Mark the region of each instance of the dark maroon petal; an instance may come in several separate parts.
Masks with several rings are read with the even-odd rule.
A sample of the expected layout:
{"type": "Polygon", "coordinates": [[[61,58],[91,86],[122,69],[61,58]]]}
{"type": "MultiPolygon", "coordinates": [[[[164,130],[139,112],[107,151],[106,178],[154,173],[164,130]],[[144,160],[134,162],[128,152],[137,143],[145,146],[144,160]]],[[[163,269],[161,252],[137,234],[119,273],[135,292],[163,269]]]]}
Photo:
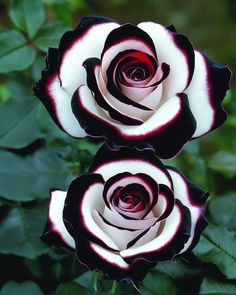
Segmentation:
{"type": "Polygon", "coordinates": [[[216,128],[220,125],[226,120],[227,114],[222,105],[222,102],[226,94],[226,92],[230,87],[229,83],[230,83],[231,76],[232,74],[229,68],[226,66],[211,60],[209,58],[205,57],[206,63],[207,63],[208,77],[208,85],[210,90],[209,92],[210,98],[210,102],[215,112],[214,113],[214,120],[210,130],[212,130],[216,128]]]}
{"type": "Polygon", "coordinates": [[[192,136],[196,128],[196,122],[189,107],[187,96],[183,93],[178,95],[180,105],[177,113],[170,121],[160,127],[153,126],[153,129],[143,134],[128,135],[108,121],[91,112],[84,104],[81,100],[80,92],[76,90],[72,100],[72,108],[75,116],[76,116],[82,127],[90,136],[106,138],[108,144],[113,150],[123,146],[135,147],[141,150],[148,148],[151,148],[155,150],[157,155],[161,158],[168,159],[178,154],[185,144],[192,136]]]}
{"type": "Polygon", "coordinates": [[[95,100],[98,105],[105,110],[108,111],[109,115],[114,119],[117,120],[122,123],[128,125],[139,125],[143,123],[143,121],[128,116],[122,113],[118,110],[113,107],[112,106],[112,105],[107,102],[103,95],[100,91],[98,86],[95,74],[95,67],[99,65],[100,65],[100,60],[96,58],[91,58],[86,60],[83,64],[86,70],[87,74],[87,84],[90,89],[92,92],[95,100]]]}
{"type": "Polygon", "coordinates": [[[97,208],[89,208],[87,213],[83,213],[83,204],[90,201],[89,197],[90,191],[94,186],[101,186],[99,189],[99,193],[92,195],[92,199],[94,202],[95,198],[100,207],[102,200],[102,193],[104,182],[103,177],[99,174],[84,174],[74,180],[69,187],[66,199],[63,213],[63,217],[65,225],[68,231],[73,237],[75,240],[78,236],[90,240],[95,243],[113,251],[117,251],[109,243],[111,242],[106,242],[103,236],[98,236],[102,233],[98,233],[99,228],[97,228],[92,216],[92,210],[97,208]],[[94,230],[94,223],[96,228],[94,230]]]}
{"type": "Polygon", "coordinates": [[[48,90],[48,88],[51,82],[55,77],[57,74],[58,69],[59,53],[58,49],[54,48],[49,48],[48,53],[46,59],[46,68],[41,74],[41,79],[36,84],[33,88],[34,93],[41,101],[44,105],[54,121],[62,130],[64,130],[61,124],[56,112],[55,103],[50,94],[48,90]]]}
{"type": "Polygon", "coordinates": [[[112,279],[116,279],[117,281],[126,280],[130,282],[133,281],[139,281],[143,279],[151,268],[153,268],[157,263],[149,262],[142,260],[138,260],[130,265],[122,266],[117,264],[112,261],[105,255],[101,252],[100,254],[97,246],[98,251],[95,251],[91,242],[78,238],[76,241],[76,254],[78,259],[81,263],[85,265],[91,270],[97,270],[101,271],[106,274],[112,279]]]}
{"type": "Polygon", "coordinates": [[[166,30],[167,29],[172,32],[175,33],[177,33],[177,30],[173,24],[172,24],[168,26],[166,26],[166,30]]]}

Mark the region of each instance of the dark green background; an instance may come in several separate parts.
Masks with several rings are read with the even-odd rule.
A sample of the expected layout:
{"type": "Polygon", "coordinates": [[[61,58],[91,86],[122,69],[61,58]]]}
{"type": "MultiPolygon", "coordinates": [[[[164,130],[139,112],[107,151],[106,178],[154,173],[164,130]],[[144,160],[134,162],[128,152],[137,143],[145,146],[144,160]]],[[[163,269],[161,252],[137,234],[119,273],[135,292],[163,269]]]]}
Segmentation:
{"type": "Polygon", "coordinates": [[[219,295],[236,294],[236,135],[236,114],[235,81],[232,79],[232,88],[225,99],[225,106],[229,114],[227,122],[214,132],[188,144],[178,157],[168,162],[182,170],[191,180],[210,192],[211,197],[207,205],[207,217],[210,224],[204,232],[197,247],[185,257],[176,259],[172,262],[160,264],[140,283],[135,286],[121,283],[117,286],[101,274],[87,272],[86,268],[79,265],[74,257],[62,249],[48,246],[39,241],[39,237],[44,227],[47,213],[48,189],[55,186],[61,189],[66,189],[72,178],[86,170],[99,145],[86,140],[74,140],[59,130],[36,97],[32,96],[32,85],[39,79],[41,71],[44,67],[44,59],[48,46],[57,46],[61,35],[76,24],[84,15],[104,15],[122,22],[131,22],[136,24],[142,21],[149,20],[167,25],[174,24],[178,31],[189,36],[194,45],[213,59],[229,65],[233,71],[236,64],[236,1],[232,0],[165,1],[149,0],[144,1],[112,0],[105,1],[87,0],[44,0],[12,0],[0,2],[0,183],[0,273],[1,295],[84,294],[138,294],[137,288],[143,295],[187,295],[204,294],[219,295]]]}

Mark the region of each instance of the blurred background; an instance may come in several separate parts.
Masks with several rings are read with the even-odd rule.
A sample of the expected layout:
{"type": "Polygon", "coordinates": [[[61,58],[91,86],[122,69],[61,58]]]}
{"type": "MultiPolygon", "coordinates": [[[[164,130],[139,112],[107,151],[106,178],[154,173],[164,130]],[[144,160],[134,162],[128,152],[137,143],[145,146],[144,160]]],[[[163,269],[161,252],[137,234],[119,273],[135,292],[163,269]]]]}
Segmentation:
{"type": "Polygon", "coordinates": [[[61,36],[66,31],[73,28],[84,15],[101,15],[113,18],[121,23],[130,22],[136,24],[143,21],[153,21],[166,25],[173,24],[179,32],[187,35],[195,46],[212,59],[224,64],[228,64],[233,72],[236,67],[236,0],[197,1],[177,0],[164,1],[156,0],[137,1],[119,0],[34,0],[18,0],[0,1],[0,187],[0,295],[29,294],[70,294],[138,294],[137,288],[141,294],[169,295],[176,294],[186,295],[207,294],[220,289],[221,294],[236,294],[236,135],[236,83],[234,77],[231,82],[232,89],[227,94],[223,104],[229,113],[227,121],[219,128],[210,134],[187,144],[179,157],[167,162],[180,169],[193,181],[212,194],[207,206],[207,217],[210,223],[196,248],[187,256],[158,266],[138,285],[119,284],[115,291],[114,284],[103,275],[89,272],[86,268],[78,264],[74,256],[58,247],[49,247],[38,239],[47,220],[48,189],[54,186],[65,190],[72,179],[77,175],[86,170],[100,144],[87,140],[74,140],[59,130],[36,97],[32,96],[32,87],[40,77],[45,65],[45,58],[48,47],[57,47],[61,36]]]}

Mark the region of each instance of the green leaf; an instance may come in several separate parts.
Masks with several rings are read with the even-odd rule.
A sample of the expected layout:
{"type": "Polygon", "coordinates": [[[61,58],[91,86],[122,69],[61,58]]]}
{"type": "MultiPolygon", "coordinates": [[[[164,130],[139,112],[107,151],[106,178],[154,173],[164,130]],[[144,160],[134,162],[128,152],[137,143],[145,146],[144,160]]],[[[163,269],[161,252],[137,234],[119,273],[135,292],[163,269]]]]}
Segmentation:
{"type": "Polygon", "coordinates": [[[223,228],[219,226],[213,225],[209,225],[204,231],[200,239],[200,241],[193,251],[194,254],[202,261],[215,264],[228,279],[236,279],[236,251],[235,253],[236,245],[236,238],[234,233],[230,232],[223,228]]]}
{"type": "Polygon", "coordinates": [[[71,29],[70,27],[62,23],[58,22],[54,23],[50,23],[42,28],[38,34],[36,40],[35,38],[35,43],[38,48],[45,52],[47,52],[49,47],[58,47],[60,39],[65,32],[71,29]]]}
{"type": "Polygon", "coordinates": [[[23,148],[42,136],[42,134],[36,122],[35,118],[38,110],[38,102],[34,100],[25,99],[21,101],[14,101],[13,99],[9,99],[9,100],[1,104],[0,112],[0,116],[2,120],[2,124],[0,126],[0,147],[11,148],[23,148]]]}
{"type": "Polygon", "coordinates": [[[225,177],[231,178],[235,176],[236,174],[236,155],[232,153],[221,151],[219,152],[218,152],[210,159],[209,163],[209,167],[215,171],[222,173],[225,177]]]}
{"type": "Polygon", "coordinates": [[[231,284],[217,281],[211,278],[204,278],[204,279],[200,288],[200,292],[199,295],[235,295],[236,293],[236,285],[231,284]]]}
{"type": "Polygon", "coordinates": [[[47,252],[48,250],[47,245],[40,241],[40,236],[43,230],[47,217],[47,210],[45,206],[40,205],[29,209],[21,208],[22,207],[11,209],[5,217],[0,223],[1,230],[0,233],[0,252],[4,254],[12,254],[31,259],[35,258],[47,252]]]}
{"type": "Polygon", "coordinates": [[[29,35],[30,38],[34,38],[39,29],[42,25],[44,21],[45,17],[44,9],[42,0],[33,1],[29,0],[10,0],[10,10],[9,14],[12,21],[16,26],[18,28],[29,35]]]}
{"type": "Polygon", "coordinates": [[[60,284],[58,287],[56,291],[56,294],[59,295],[76,295],[81,294],[85,295],[90,293],[87,292],[87,289],[74,282],[66,282],[68,283],[60,284]]]}
{"type": "Polygon", "coordinates": [[[235,219],[236,213],[236,205],[235,207],[236,201],[236,194],[233,192],[219,198],[214,198],[216,199],[211,200],[208,207],[212,221],[220,225],[225,227],[229,230],[231,230],[236,231],[236,217],[235,219]]]}
{"type": "Polygon", "coordinates": [[[84,273],[73,281],[75,282],[82,286],[91,291],[94,291],[93,284],[93,273],[90,271],[88,271],[84,273]]]}
{"type": "Polygon", "coordinates": [[[5,73],[13,71],[18,71],[23,70],[29,67],[33,62],[35,58],[36,52],[34,48],[29,44],[28,45],[26,39],[20,32],[9,30],[3,29],[5,30],[0,30],[0,72],[5,73]]]}
{"type": "Polygon", "coordinates": [[[29,281],[24,282],[22,283],[18,283],[13,281],[9,281],[3,286],[1,290],[0,295],[39,295],[43,295],[42,291],[41,290],[38,286],[38,285],[33,282],[29,281]]]}
{"type": "Polygon", "coordinates": [[[22,201],[28,201],[39,198],[48,198],[48,190],[52,187],[57,187],[60,189],[65,190],[72,177],[65,162],[52,150],[48,149],[43,149],[36,152],[32,155],[21,157],[15,154],[5,151],[0,151],[0,195],[9,200],[22,201]]]}
{"type": "Polygon", "coordinates": [[[140,287],[141,294],[144,295],[156,295],[154,294],[163,295],[167,295],[165,294],[172,295],[176,295],[177,293],[177,289],[172,280],[166,275],[162,273],[155,271],[153,271],[148,274],[143,281],[143,283],[140,287]]]}
{"type": "Polygon", "coordinates": [[[201,274],[202,270],[200,269],[193,268],[189,263],[185,262],[179,258],[178,260],[176,257],[176,259],[172,261],[166,262],[161,263],[156,266],[156,270],[166,274],[175,280],[178,279],[183,279],[196,277],[197,275],[201,274]]]}

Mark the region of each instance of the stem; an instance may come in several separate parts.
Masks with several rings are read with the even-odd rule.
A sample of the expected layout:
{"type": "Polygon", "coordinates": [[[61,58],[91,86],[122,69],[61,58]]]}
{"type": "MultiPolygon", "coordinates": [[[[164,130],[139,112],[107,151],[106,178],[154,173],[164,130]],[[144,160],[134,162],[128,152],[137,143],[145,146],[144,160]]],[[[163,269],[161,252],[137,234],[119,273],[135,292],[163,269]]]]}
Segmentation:
{"type": "Polygon", "coordinates": [[[118,287],[118,282],[114,280],[113,283],[112,287],[109,293],[109,295],[114,295],[116,291],[117,285],[118,287]]]}

